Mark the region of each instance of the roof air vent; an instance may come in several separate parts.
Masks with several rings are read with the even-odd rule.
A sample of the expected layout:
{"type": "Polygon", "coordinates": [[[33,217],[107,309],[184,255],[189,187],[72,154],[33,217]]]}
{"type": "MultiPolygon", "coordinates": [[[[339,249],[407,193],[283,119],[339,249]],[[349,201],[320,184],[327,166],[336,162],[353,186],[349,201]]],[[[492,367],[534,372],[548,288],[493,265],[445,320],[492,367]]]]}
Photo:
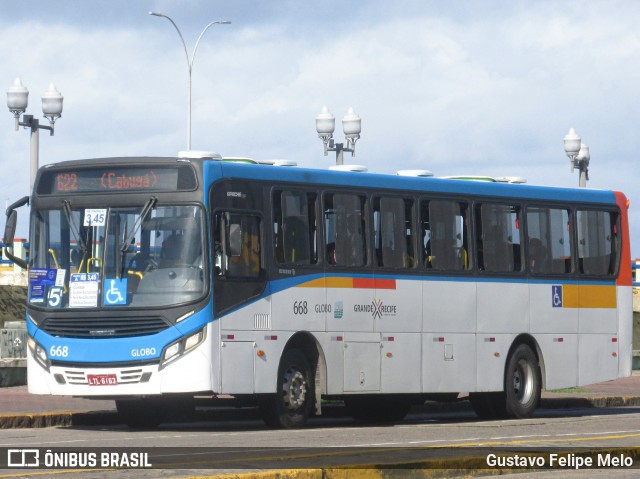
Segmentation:
{"type": "Polygon", "coordinates": [[[208,151],[196,150],[183,150],[178,153],[178,157],[182,159],[204,159],[221,160],[222,158],[220,154],[208,151]]]}
{"type": "Polygon", "coordinates": [[[286,167],[290,167],[297,166],[297,163],[294,161],[282,159],[267,159],[265,160],[258,160],[258,163],[264,165],[281,166],[286,167]]]}
{"type": "Polygon", "coordinates": [[[367,172],[368,170],[366,166],[360,165],[354,165],[348,164],[350,165],[333,165],[329,167],[329,170],[339,171],[356,172],[367,172]]]}
{"type": "Polygon", "coordinates": [[[396,175],[400,176],[421,177],[432,177],[434,176],[433,172],[432,172],[428,170],[414,169],[410,169],[412,170],[400,170],[396,172],[396,175]]]}

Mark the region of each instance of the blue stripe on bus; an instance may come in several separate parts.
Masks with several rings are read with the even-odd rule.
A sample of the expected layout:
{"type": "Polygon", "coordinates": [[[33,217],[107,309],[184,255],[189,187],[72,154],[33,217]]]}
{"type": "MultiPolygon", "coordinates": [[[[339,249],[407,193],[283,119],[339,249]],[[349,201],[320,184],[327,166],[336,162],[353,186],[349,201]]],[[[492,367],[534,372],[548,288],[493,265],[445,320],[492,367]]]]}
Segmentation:
{"type": "Polygon", "coordinates": [[[204,163],[205,178],[218,179],[222,177],[267,180],[277,182],[290,181],[310,186],[314,184],[367,187],[379,189],[397,189],[415,192],[432,192],[459,195],[506,197],[506,198],[568,202],[573,203],[595,203],[616,205],[615,195],[612,191],[513,184],[434,178],[419,178],[373,173],[359,173],[292,167],[281,167],[213,162],[204,163]]]}

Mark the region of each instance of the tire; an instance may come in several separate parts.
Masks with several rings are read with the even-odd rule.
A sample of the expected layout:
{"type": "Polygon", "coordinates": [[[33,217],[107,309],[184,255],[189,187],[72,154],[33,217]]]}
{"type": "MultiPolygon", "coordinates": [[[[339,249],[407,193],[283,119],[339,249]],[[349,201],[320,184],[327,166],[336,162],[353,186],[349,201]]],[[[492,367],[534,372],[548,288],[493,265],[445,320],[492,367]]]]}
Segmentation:
{"type": "Polygon", "coordinates": [[[512,353],[507,363],[507,367],[505,371],[504,390],[504,398],[505,416],[509,418],[528,418],[532,416],[540,401],[541,389],[541,374],[537,357],[530,347],[524,344],[520,344],[512,353]]]}
{"type": "Polygon", "coordinates": [[[504,379],[504,391],[500,392],[478,393],[470,393],[469,399],[475,412],[481,419],[528,418],[532,416],[540,401],[541,387],[541,375],[537,357],[528,345],[521,344],[513,352],[508,359],[504,379]]]}
{"type": "Polygon", "coordinates": [[[269,427],[290,429],[305,426],[315,401],[315,390],[314,375],[309,362],[302,352],[296,349],[290,349],[283,354],[278,370],[277,385],[277,392],[264,400],[260,406],[263,420],[269,427]]]}
{"type": "Polygon", "coordinates": [[[349,395],[344,398],[345,405],[349,413],[356,421],[371,422],[398,422],[403,420],[408,413],[411,407],[411,402],[401,397],[386,396],[380,395],[369,395],[365,396],[357,395],[349,395]]]}

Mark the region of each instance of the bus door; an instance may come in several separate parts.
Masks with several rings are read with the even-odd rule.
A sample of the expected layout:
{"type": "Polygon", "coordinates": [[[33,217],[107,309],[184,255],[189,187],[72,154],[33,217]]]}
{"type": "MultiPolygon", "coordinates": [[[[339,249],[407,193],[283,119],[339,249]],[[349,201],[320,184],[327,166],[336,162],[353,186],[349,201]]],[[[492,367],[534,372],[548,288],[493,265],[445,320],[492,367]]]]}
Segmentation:
{"type": "Polygon", "coordinates": [[[256,371],[260,358],[256,359],[256,330],[271,330],[271,304],[266,289],[267,282],[263,248],[264,240],[264,217],[258,206],[262,202],[259,189],[250,182],[225,180],[213,185],[211,206],[213,210],[212,235],[214,312],[221,337],[220,360],[220,376],[221,392],[235,394],[250,394],[256,392],[255,378],[259,377],[256,371]]]}

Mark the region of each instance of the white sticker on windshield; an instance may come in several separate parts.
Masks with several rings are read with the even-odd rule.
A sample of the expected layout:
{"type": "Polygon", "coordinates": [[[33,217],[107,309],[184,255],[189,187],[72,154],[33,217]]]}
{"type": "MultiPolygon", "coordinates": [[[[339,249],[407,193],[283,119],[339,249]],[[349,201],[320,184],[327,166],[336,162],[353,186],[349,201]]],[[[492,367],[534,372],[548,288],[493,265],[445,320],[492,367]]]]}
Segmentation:
{"type": "Polygon", "coordinates": [[[76,308],[91,308],[97,306],[99,283],[99,273],[83,273],[81,274],[71,274],[70,282],[69,286],[70,288],[69,307],[76,308]]]}
{"type": "Polygon", "coordinates": [[[86,209],[84,217],[83,226],[105,226],[106,220],[106,215],[107,209],[86,209]]]}

